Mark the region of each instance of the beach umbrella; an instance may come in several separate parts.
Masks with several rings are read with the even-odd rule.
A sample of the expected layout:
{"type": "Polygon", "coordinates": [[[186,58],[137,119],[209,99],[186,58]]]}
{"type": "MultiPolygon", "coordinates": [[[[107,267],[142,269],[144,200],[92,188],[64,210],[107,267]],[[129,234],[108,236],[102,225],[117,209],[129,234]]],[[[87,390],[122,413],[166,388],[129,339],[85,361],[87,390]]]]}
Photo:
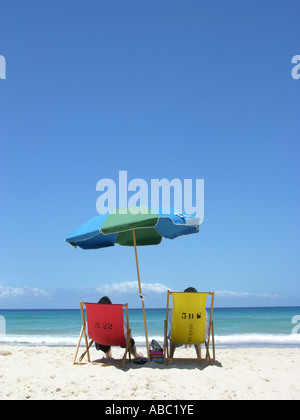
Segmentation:
{"type": "Polygon", "coordinates": [[[142,293],[137,250],[137,246],[156,245],[160,244],[163,238],[173,239],[181,236],[199,232],[199,226],[202,220],[185,214],[178,213],[171,209],[168,212],[156,211],[147,207],[142,206],[133,208],[119,209],[104,215],[99,215],[89,220],[73,232],[65,241],[75,247],[79,247],[85,250],[105,248],[118,244],[124,246],[134,246],[139,293],[142,303],[144,322],[147,351],[149,360],[149,352],[147,328],[145,309],[144,297],[142,293]]]}

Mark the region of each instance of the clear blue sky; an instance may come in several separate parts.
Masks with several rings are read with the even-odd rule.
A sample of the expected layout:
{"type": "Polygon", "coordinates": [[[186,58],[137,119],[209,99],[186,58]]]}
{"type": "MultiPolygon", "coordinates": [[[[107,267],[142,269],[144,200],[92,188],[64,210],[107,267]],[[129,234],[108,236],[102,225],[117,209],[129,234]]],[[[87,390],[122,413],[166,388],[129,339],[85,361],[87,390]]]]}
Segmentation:
{"type": "Polygon", "coordinates": [[[97,251],[75,250],[63,240],[81,224],[96,215],[97,183],[100,178],[117,179],[119,170],[127,170],[129,178],[205,179],[205,217],[200,233],[172,241],[165,239],[160,246],[139,248],[140,268],[147,306],[165,307],[167,287],[178,291],[193,284],[200,290],[217,290],[216,306],[245,306],[300,305],[299,223],[300,81],[291,77],[292,57],[300,53],[299,0],[248,1],[108,0],[0,0],[0,54],[6,57],[8,79],[0,81],[0,171],[1,212],[0,226],[0,308],[77,308],[81,299],[96,301],[105,292],[117,301],[140,307],[137,290],[130,284],[136,281],[134,249],[118,246],[97,251]]]}

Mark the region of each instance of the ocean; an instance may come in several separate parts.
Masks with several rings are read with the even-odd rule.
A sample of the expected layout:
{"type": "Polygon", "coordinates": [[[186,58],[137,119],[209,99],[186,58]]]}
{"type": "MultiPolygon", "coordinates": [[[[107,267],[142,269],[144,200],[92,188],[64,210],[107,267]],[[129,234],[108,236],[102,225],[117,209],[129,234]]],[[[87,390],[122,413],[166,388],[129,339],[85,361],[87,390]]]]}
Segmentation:
{"type": "MultiPolygon", "coordinates": [[[[214,308],[214,323],[216,348],[253,347],[281,347],[300,348],[300,307],[263,307],[258,308],[214,308]]],[[[0,310],[0,344],[32,346],[76,346],[82,322],[80,310],[0,310]]],[[[167,309],[146,309],[146,314],[149,344],[153,338],[163,345],[163,327],[167,309]]],[[[144,323],[142,309],[129,309],[129,321],[133,336],[138,346],[145,346],[144,323]]]]}

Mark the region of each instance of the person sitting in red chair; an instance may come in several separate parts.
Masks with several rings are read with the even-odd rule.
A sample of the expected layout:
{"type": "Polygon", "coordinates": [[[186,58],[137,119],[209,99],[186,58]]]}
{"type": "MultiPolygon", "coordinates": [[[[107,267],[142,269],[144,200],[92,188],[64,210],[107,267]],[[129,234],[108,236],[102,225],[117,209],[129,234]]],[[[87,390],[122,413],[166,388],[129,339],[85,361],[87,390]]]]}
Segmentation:
{"type": "MultiPolygon", "coordinates": [[[[105,357],[108,358],[112,358],[111,347],[112,346],[103,345],[99,343],[95,343],[95,346],[98,351],[101,351],[105,353],[105,357]]],[[[144,357],[142,353],[138,353],[136,347],[134,339],[130,335],[130,352],[134,358],[144,357]]],[[[113,304],[108,296],[103,296],[98,302],[98,304],[113,304]]],[[[126,321],[124,321],[124,327],[125,337],[127,334],[127,328],[126,321]]],[[[121,347],[124,348],[126,347],[121,347]]]]}

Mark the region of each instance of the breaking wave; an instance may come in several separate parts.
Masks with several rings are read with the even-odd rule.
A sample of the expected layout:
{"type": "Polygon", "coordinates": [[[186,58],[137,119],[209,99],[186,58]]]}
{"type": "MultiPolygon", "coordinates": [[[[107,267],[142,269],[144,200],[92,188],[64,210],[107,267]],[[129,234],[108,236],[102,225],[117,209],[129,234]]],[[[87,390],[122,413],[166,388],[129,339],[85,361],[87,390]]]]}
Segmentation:
{"type": "MultiPolygon", "coordinates": [[[[280,335],[282,334],[235,334],[231,335],[215,335],[215,343],[217,348],[240,347],[293,347],[300,348],[300,334],[280,335]]],[[[32,346],[76,346],[78,341],[78,336],[68,335],[29,335],[5,334],[0,336],[0,344],[32,346]]],[[[136,336],[134,338],[137,346],[145,346],[145,336],[136,336]]],[[[163,346],[164,339],[163,336],[154,336],[149,338],[149,344],[153,338],[163,346]]],[[[82,338],[82,345],[84,344],[84,340],[82,338]]]]}

